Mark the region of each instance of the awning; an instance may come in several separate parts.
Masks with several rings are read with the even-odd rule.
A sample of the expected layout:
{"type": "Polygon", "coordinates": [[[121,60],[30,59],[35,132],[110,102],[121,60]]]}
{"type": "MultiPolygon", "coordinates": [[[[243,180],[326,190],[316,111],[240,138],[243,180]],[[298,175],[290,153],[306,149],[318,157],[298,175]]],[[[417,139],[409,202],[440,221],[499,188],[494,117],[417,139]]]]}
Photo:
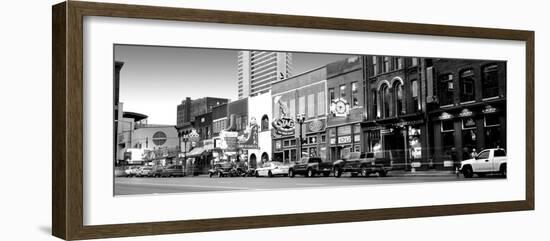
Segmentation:
{"type": "Polygon", "coordinates": [[[186,154],[187,157],[198,156],[205,152],[204,148],[202,147],[195,147],[195,148],[191,150],[191,151],[186,154]]]}

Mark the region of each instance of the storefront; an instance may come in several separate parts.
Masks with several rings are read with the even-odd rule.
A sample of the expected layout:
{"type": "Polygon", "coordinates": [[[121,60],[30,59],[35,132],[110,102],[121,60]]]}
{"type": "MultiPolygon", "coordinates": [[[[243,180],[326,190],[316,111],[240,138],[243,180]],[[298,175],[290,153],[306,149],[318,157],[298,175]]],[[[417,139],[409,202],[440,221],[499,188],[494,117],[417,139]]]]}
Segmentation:
{"type": "Polygon", "coordinates": [[[426,141],[425,121],[419,115],[409,115],[411,116],[400,118],[396,118],[383,122],[369,122],[363,123],[363,130],[362,135],[364,142],[364,148],[366,152],[373,152],[376,158],[385,158],[390,160],[394,169],[403,169],[408,170],[413,167],[418,168],[427,168],[426,141]]]}
{"type": "Polygon", "coordinates": [[[331,161],[348,158],[351,152],[361,152],[361,124],[350,124],[336,127],[332,127],[328,129],[328,133],[330,152],[329,157],[331,161]]]}
{"type": "Polygon", "coordinates": [[[445,168],[454,168],[457,163],[463,160],[470,159],[474,155],[484,149],[491,148],[506,148],[505,110],[503,105],[493,104],[480,104],[464,108],[444,111],[432,117],[434,136],[434,155],[436,164],[445,168]]]}

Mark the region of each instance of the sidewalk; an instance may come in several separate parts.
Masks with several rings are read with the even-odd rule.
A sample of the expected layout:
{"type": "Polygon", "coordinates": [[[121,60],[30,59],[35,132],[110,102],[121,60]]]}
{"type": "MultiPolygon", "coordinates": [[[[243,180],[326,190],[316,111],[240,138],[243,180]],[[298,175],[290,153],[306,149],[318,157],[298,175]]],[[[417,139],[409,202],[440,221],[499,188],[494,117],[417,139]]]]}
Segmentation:
{"type": "Polygon", "coordinates": [[[398,170],[394,171],[390,171],[388,172],[388,176],[424,176],[428,177],[430,176],[434,177],[449,176],[456,176],[456,174],[454,170],[453,171],[449,170],[436,170],[418,171],[414,172],[401,170],[398,170]]]}

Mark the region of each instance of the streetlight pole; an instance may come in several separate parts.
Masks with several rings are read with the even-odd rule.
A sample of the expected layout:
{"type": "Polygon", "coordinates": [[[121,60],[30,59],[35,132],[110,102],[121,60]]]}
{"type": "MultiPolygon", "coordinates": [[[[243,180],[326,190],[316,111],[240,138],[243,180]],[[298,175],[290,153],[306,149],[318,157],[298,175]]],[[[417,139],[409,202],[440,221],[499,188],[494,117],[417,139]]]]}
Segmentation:
{"type": "Polygon", "coordinates": [[[303,137],[302,139],[303,131],[303,124],[305,121],[305,116],[301,114],[299,114],[296,118],[296,120],[299,124],[300,125],[299,142],[300,156],[299,161],[302,157],[303,149],[302,151],[303,145],[303,137]]]}

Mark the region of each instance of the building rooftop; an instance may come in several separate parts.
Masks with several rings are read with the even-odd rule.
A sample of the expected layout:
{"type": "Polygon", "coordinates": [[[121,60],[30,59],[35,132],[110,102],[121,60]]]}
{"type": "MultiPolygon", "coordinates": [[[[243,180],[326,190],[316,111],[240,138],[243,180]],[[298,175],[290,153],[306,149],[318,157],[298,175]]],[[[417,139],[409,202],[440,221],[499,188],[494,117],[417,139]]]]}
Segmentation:
{"type": "Polygon", "coordinates": [[[131,112],[125,111],[123,113],[123,117],[126,118],[133,118],[135,122],[148,118],[148,116],[140,113],[135,112],[131,112]]]}

